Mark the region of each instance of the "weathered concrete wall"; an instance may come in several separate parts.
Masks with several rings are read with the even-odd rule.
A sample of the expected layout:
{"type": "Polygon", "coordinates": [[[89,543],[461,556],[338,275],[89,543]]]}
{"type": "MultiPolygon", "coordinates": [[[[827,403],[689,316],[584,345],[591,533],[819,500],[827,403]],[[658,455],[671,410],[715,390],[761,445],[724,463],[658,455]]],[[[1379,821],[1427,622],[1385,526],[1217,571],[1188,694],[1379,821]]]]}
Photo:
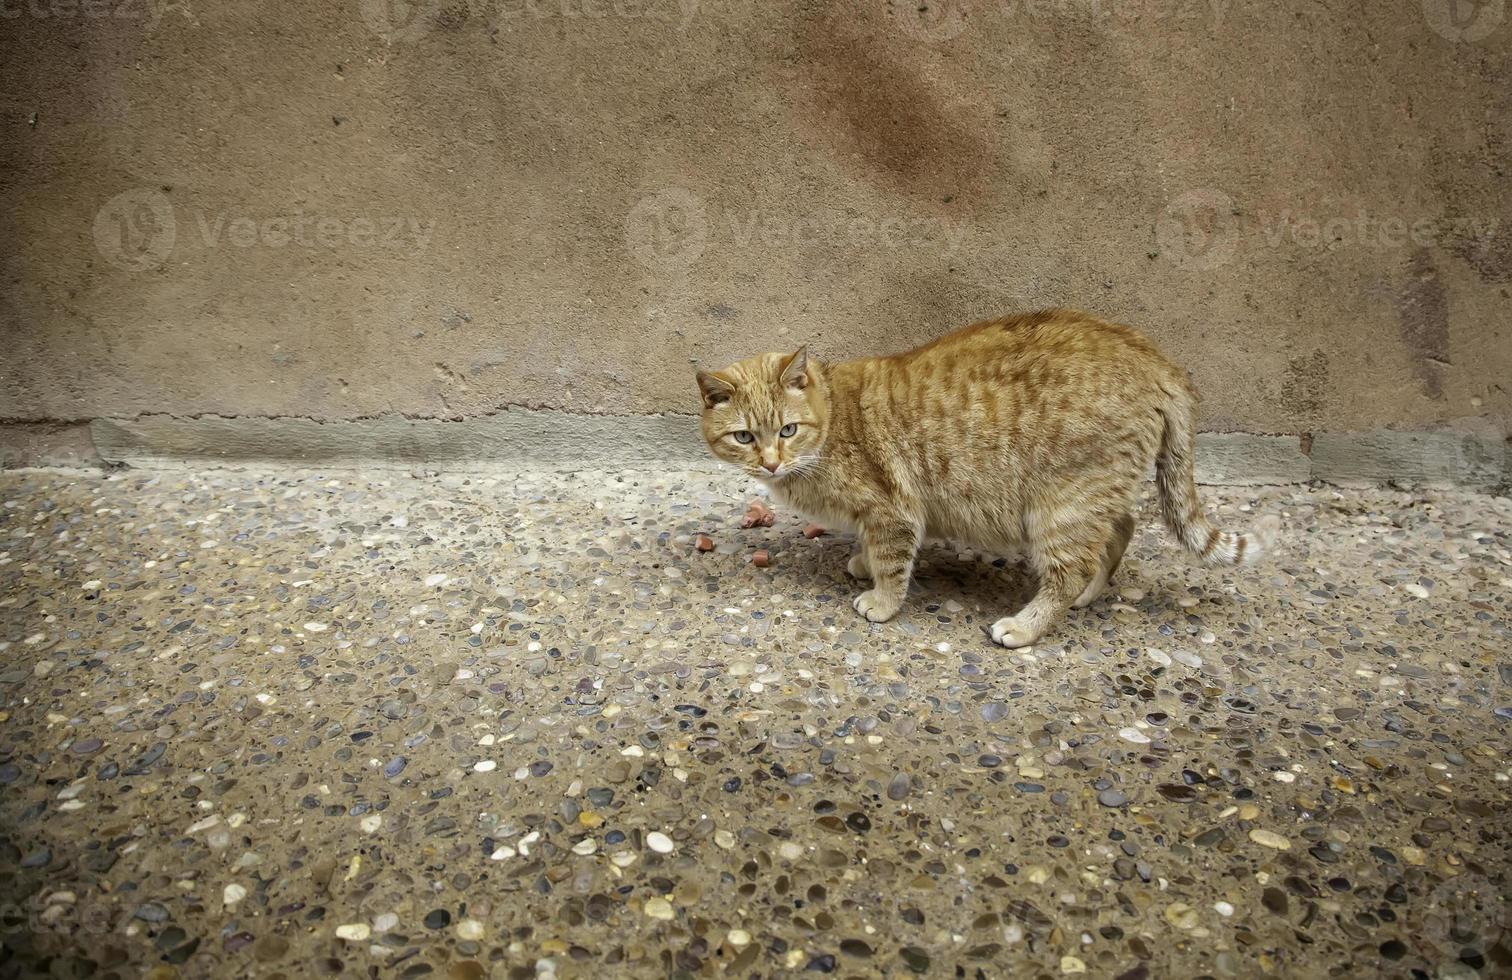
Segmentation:
{"type": "Polygon", "coordinates": [[[73,421],[152,414],[314,418],[477,418],[505,406],[623,415],[694,410],[690,366],[808,341],[826,358],[899,349],[971,319],[1036,305],[1071,304],[1143,326],[1195,374],[1210,429],[1281,433],[1440,428],[1469,419],[1503,430],[1512,409],[1512,17],[1500,3],[1418,0],[1323,5],[1299,0],[1003,0],[923,6],[913,0],[734,2],[719,0],[377,0],[0,0],[0,340],[4,345],[0,420],[73,421]]]}

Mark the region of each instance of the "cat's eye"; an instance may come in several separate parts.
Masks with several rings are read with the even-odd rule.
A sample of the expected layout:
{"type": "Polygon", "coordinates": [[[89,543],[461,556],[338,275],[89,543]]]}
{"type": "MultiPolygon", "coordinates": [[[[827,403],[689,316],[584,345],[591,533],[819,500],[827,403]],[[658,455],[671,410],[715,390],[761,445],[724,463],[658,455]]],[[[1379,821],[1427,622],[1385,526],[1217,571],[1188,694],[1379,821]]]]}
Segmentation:
{"type": "Polygon", "coordinates": [[[780,430],[779,435],[783,438],[790,438],[797,433],[797,423],[786,423],[780,430]]]}
{"type": "Polygon", "coordinates": [[[736,441],[741,444],[751,444],[754,440],[754,436],[750,431],[744,430],[733,432],[732,434],[736,441]]]}

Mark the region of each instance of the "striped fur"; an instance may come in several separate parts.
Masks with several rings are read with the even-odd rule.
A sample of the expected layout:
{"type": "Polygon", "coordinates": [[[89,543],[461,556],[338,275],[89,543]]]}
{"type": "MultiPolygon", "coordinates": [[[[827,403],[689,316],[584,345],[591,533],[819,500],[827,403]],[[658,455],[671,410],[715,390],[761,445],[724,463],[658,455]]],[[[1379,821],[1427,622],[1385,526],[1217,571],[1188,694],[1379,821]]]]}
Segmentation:
{"type": "Polygon", "coordinates": [[[1222,531],[1212,525],[1204,513],[1195,488],[1193,451],[1195,436],[1193,424],[1193,398],[1188,390],[1176,394],[1161,412],[1164,423],[1161,445],[1155,460],[1157,486],[1163,520],[1170,531],[1183,546],[1209,566],[1236,565],[1254,561],[1272,549],[1279,531],[1279,520],[1273,516],[1262,518],[1251,533],[1222,531]]]}
{"type": "Polygon", "coordinates": [[[1165,524],[1185,547],[1210,564],[1234,564],[1254,559],[1272,546],[1278,524],[1266,519],[1252,535],[1216,531],[1203,514],[1192,477],[1194,394],[1186,378],[1140,332],[1072,311],[1050,310],[974,324],[904,354],[825,365],[799,352],[761,355],[697,377],[704,404],[702,432],[714,455],[766,483],[776,499],[831,527],[858,532],[860,548],[847,570],[873,583],[853,604],[870,621],[890,620],[902,606],[920,541],[947,537],[988,550],[1026,553],[1039,578],[1039,590],[1024,609],[992,624],[992,639],[1012,648],[1034,643],[1070,608],[1093,602],[1119,564],[1134,529],[1132,514],[1147,467],[1154,459],[1165,524]]]}

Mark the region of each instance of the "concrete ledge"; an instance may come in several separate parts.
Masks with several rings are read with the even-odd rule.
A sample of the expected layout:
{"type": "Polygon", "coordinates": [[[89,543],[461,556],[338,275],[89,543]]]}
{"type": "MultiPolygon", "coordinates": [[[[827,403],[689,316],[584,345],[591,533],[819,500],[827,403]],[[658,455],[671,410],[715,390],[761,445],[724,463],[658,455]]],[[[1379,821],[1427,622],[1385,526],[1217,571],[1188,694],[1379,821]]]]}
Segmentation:
{"type": "Polygon", "coordinates": [[[1243,433],[1202,433],[1197,436],[1195,474],[1198,483],[1209,485],[1250,486],[1305,483],[1312,479],[1311,461],[1303,451],[1300,437],[1259,435],[1243,433]]]}
{"type": "MultiPolygon", "coordinates": [[[[88,424],[13,423],[0,425],[0,465],[6,467],[123,464],[145,468],[200,468],[220,466],[300,466],[332,469],[427,468],[457,472],[485,472],[528,467],[553,470],[712,466],[694,416],[595,416],[545,410],[509,409],[487,417],[454,421],[393,416],[341,421],[280,418],[151,415],[128,420],[100,419],[88,424]]],[[[1197,438],[1197,480],[1206,485],[1254,486],[1322,482],[1348,486],[1397,485],[1503,491],[1512,481],[1512,458],[1503,429],[1495,420],[1481,418],[1456,422],[1456,431],[1410,432],[1317,433],[1309,437],[1206,432],[1197,438]]]]}
{"type": "Polygon", "coordinates": [[[457,471],[482,471],[510,467],[565,469],[644,465],[688,465],[709,461],[693,416],[592,416],[553,411],[507,410],[485,418],[456,421],[394,417],[330,422],[293,418],[254,418],[145,416],[132,420],[99,419],[90,425],[94,441],[104,461],[150,468],[195,466],[284,464],[343,469],[382,467],[434,467],[457,471]]]}
{"type": "Polygon", "coordinates": [[[1388,484],[1492,490],[1507,485],[1507,443],[1503,433],[1493,431],[1417,432],[1318,433],[1311,445],[1312,472],[1316,479],[1345,486],[1370,486],[1388,484]]]}
{"type": "Polygon", "coordinates": [[[99,467],[102,461],[91,438],[89,423],[0,423],[0,470],[33,467],[58,467],[62,468],[99,467]]]}

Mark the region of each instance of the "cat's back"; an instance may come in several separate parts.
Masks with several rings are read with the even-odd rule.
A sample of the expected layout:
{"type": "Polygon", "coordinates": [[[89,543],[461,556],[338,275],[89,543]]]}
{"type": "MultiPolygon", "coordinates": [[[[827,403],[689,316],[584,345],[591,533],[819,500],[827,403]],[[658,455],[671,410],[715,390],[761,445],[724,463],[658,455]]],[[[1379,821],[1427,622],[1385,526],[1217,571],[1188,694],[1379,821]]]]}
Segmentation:
{"type": "Polygon", "coordinates": [[[974,380],[1029,384],[1074,380],[1077,374],[1100,375],[1111,369],[1132,381],[1147,373],[1150,381],[1165,381],[1181,375],[1145,335],[1130,327],[1105,321],[1073,309],[1048,309],[1035,312],[1006,316],[966,326],[919,347],[886,359],[895,370],[946,377],[959,376],[974,380]]]}

